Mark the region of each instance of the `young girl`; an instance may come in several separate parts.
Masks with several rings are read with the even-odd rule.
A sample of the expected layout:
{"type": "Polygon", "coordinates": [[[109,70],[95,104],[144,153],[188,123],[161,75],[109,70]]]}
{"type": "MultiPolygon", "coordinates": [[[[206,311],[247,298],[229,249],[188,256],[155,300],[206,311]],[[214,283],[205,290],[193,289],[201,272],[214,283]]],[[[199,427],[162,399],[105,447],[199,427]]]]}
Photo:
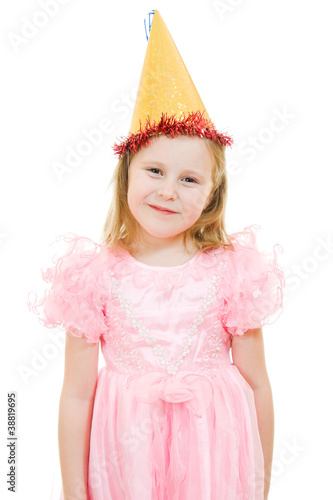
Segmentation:
{"type": "MultiPolygon", "coordinates": [[[[284,275],[277,262],[277,245],[269,252],[259,252],[256,242],[257,225],[227,236],[224,220],[227,190],[225,162],[225,143],[199,114],[194,114],[186,122],[161,119],[159,131],[147,125],[123,142],[119,161],[114,172],[114,197],[105,223],[102,243],[72,233],[60,237],[67,249],[42,276],[52,286],[38,303],[28,303],[35,313],[43,305],[42,324],[49,328],[61,326],[66,330],[65,371],[59,411],[59,449],[63,489],[60,497],[65,500],[267,500],[272,462],[274,417],[271,389],[265,365],[262,327],[281,313],[284,275]],[[98,372],[99,342],[106,365],[98,372]],[[189,129],[174,128],[186,123],[189,129]]],[[[153,36],[166,29],[156,10],[148,48],[153,36]]],[[[143,95],[150,93],[146,85],[143,95]]]]}

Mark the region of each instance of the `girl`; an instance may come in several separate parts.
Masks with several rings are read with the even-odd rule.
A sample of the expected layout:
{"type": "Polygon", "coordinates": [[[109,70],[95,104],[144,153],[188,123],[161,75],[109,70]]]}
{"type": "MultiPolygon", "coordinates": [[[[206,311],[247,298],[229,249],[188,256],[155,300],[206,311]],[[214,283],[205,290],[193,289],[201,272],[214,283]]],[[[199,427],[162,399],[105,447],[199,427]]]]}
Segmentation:
{"type": "MultiPolygon", "coordinates": [[[[224,220],[227,190],[224,143],[202,116],[190,114],[184,129],[162,117],[159,130],[145,123],[145,137],[141,127],[116,149],[121,155],[113,176],[114,190],[112,203],[105,224],[101,244],[72,233],[61,237],[67,249],[42,276],[51,286],[39,303],[28,303],[35,313],[43,305],[42,324],[50,328],[61,326],[66,330],[65,369],[59,412],[59,450],[62,478],[62,500],[260,500],[267,499],[272,461],[274,416],[271,389],[265,365],[262,327],[281,313],[284,275],[277,262],[277,244],[271,252],[261,253],[256,246],[256,225],[227,236],[224,220]],[[98,372],[99,342],[106,365],[98,372]],[[187,130],[197,130],[191,137],[187,130]]],[[[153,27],[156,33],[162,22],[155,11],[153,27]]]]}

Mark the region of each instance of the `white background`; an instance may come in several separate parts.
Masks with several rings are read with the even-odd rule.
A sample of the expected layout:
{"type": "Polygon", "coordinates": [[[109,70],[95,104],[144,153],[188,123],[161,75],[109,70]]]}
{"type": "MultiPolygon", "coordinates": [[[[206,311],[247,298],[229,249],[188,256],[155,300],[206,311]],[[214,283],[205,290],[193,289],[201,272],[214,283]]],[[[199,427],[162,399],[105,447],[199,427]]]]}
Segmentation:
{"type": "Polygon", "coordinates": [[[17,0],[1,6],[1,185],[0,242],[2,339],[5,349],[1,349],[1,441],[0,498],[15,498],[7,492],[6,403],[7,391],[17,391],[17,456],[18,460],[17,499],[58,500],[60,487],[57,434],[58,406],[63,376],[64,332],[45,329],[27,308],[27,293],[33,289],[44,289],[39,269],[47,267],[53,254],[50,244],[58,235],[72,232],[99,240],[110,201],[109,181],[117,161],[111,148],[118,138],[128,133],[147,44],[143,21],[151,9],[158,9],[176,44],[211,118],[219,130],[231,133],[236,143],[228,153],[229,191],[226,221],[228,233],[232,233],[252,224],[261,225],[257,242],[263,251],[278,243],[284,248],[279,260],[287,275],[283,313],[277,322],[263,328],[267,367],[273,392],[275,415],[275,441],[270,500],[328,498],[332,489],[332,299],[333,239],[332,216],[332,36],[330,1],[251,0],[201,1],[137,1],[75,0],[59,2],[17,0]],[[55,170],[55,162],[66,164],[66,154],[85,138],[84,131],[93,131],[107,117],[115,128],[74,167],[60,177],[55,170]],[[42,6],[53,3],[59,8],[51,17],[42,6]],[[22,369],[31,370],[24,378],[22,369]]]}

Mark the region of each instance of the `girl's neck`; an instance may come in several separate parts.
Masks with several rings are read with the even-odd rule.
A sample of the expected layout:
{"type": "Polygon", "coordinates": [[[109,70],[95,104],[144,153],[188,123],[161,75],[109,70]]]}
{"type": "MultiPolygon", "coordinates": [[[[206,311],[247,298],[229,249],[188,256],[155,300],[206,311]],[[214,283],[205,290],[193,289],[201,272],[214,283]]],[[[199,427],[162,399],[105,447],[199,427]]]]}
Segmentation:
{"type": "Polygon", "coordinates": [[[180,247],[165,247],[158,249],[150,248],[152,249],[145,248],[141,248],[137,251],[133,251],[129,249],[130,254],[139,261],[149,265],[158,266],[174,266],[181,265],[187,262],[194,257],[197,252],[197,248],[192,244],[188,244],[188,252],[185,252],[184,246],[180,247]]]}

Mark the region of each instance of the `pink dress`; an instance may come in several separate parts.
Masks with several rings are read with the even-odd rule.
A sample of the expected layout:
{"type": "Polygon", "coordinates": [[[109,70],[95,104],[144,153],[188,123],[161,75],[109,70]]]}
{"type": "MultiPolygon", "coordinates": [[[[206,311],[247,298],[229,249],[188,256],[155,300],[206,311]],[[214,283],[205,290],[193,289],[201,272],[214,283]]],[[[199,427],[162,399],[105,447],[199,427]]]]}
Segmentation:
{"type": "Polygon", "coordinates": [[[121,250],[119,255],[110,252],[108,247],[71,233],[62,237],[67,249],[42,276],[51,286],[40,300],[27,303],[34,313],[43,305],[42,324],[49,328],[60,326],[78,337],[84,331],[88,342],[100,342],[105,364],[99,372],[92,419],[88,475],[90,500],[264,500],[264,477],[263,458],[253,390],[232,362],[229,354],[231,335],[243,335],[247,329],[258,328],[275,321],[282,311],[282,289],[285,285],[284,273],[277,261],[277,250],[284,251],[277,243],[271,252],[260,252],[257,248],[255,231],[261,226],[251,226],[233,235],[235,251],[221,247],[208,253],[199,252],[185,264],[171,267],[152,266],[136,260],[129,252],[121,250]]]}

